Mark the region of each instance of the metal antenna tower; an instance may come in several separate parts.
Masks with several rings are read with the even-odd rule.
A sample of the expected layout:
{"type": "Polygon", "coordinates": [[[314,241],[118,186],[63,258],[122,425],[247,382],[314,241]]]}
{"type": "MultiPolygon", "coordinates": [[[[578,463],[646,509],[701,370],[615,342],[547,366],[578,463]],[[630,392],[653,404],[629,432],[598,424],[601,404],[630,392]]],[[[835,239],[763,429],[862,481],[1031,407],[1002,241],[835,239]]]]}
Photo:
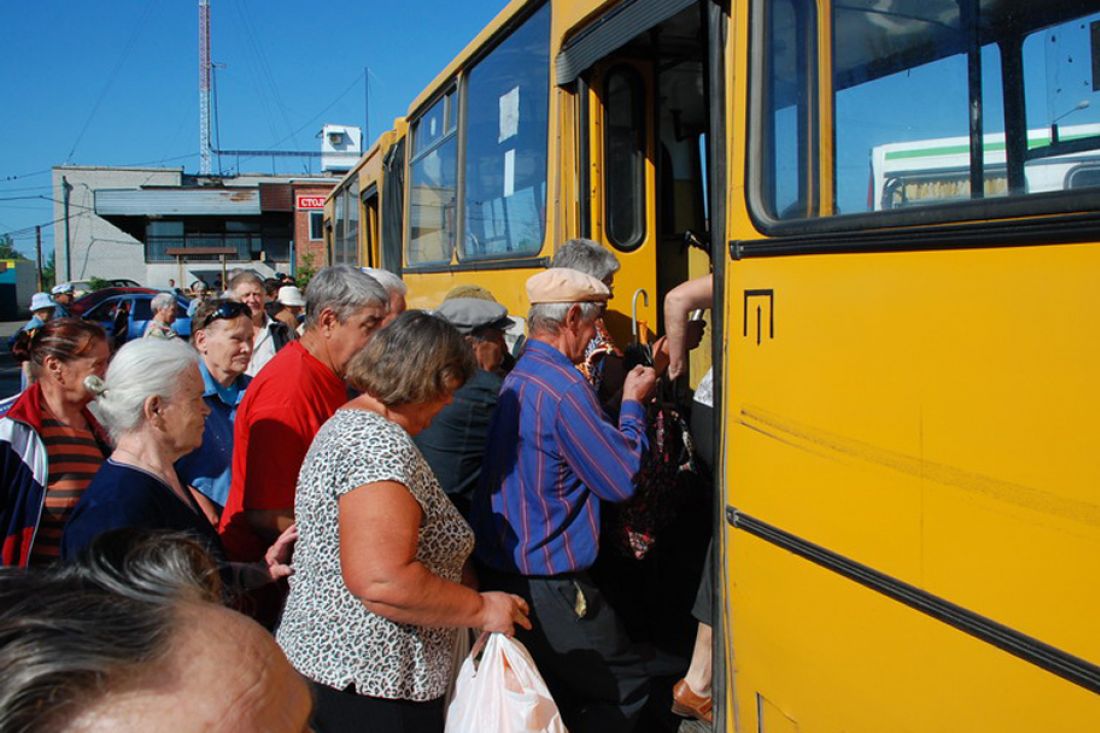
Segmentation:
{"type": "Polygon", "coordinates": [[[209,0],[199,0],[199,99],[200,121],[200,175],[207,175],[211,174],[212,156],[210,133],[211,129],[211,107],[210,102],[211,76],[209,20],[209,0]]]}

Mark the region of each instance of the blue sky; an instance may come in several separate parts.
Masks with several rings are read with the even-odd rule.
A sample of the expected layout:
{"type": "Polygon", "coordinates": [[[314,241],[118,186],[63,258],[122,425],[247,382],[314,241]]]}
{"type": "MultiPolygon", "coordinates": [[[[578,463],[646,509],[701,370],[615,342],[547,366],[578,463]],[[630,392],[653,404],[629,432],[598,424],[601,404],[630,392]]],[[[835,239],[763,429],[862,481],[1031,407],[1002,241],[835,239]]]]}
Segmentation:
{"type": "MultiPolygon", "coordinates": [[[[49,168],[59,164],[183,166],[189,173],[198,171],[198,0],[113,0],[98,2],[0,0],[0,21],[5,41],[0,67],[0,233],[15,232],[16,246],[33,257],[33,226],[53,220],[51,197],[49,168]]],[[[211,0],[212,60],[217,63],[217,106],[221,149],[316,150],[321,142],[314,137],[324,122],[363,125],[365,115],[363,69],[370,67],[370,130],[372,138],[390,126],[419,91],[504,7],[506,0],[482,0],[398,2],[305,3],[282,0],[211,0]]],[[[277,172],[305,173],[306,159],[276,159],[277,172]]],[[[240,161],[244,172],[272,172],[271,157],[240,161]]],[[[52,246],[53,229],[43,230],[44,251],[52,246]]],[[[236,160],[223,159],[224,167],[236,166],[236,160]]]]}

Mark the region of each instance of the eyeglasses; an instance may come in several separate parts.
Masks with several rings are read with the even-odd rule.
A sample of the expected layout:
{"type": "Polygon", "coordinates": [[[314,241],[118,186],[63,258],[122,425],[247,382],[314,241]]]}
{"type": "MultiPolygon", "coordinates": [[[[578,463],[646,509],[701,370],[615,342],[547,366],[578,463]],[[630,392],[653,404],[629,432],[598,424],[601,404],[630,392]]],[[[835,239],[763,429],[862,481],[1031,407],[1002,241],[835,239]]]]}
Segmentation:
{"type": "Polygon", "coordinates": [[[242,315],[251,318],[251,310],[246,304],[236,301],[225,301],[203,319],[200,329],[204,329],[210,325],[213,321],[220,319],[234,319],[242,315]]]}

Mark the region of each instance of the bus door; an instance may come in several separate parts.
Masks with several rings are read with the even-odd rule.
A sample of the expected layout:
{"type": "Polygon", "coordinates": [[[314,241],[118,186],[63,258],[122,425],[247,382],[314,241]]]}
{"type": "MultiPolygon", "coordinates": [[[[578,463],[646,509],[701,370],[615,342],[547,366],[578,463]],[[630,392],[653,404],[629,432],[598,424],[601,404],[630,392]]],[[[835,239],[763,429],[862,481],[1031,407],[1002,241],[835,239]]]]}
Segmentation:
{"type": "Polygon", "coordinates": [[[589,195],[588,226],[589,235],[615,252],[622,266],[616,278],[613,308],[607,320],[618,343],[633,340],[632,313],[648,328],[650,338],[662,331],[663,299],[668,290],[684,281],[709,273],[709,258],[702,249],[707,241],[704,180],[706,169],[707,104],[705,94],[706,45],[699,6],[691,5],[649,28],[596,64],[588,78],[590,106],[588,112],[589,195]]]}
{"type": "Polygon", "coordinates": [[[648,339],[647,333],[636,333],[631,321],[634,315],[651,329],[656,329],[656,242],[654,180],[653,67],[652,62],[618,55],[603,61],[594,68],[590,78],[589,147],[591,237],[615,252],[622,266],[616,276],[614,298],[605,320],[617,343],[624,344],[637,338],[648,339]]]}
{"type": "Polygon", "coordinates": [[[379,236],[379,196],[377,184],[373,184],[363,192],[362,196],[363,216],[363,250],[360,261],[368,267],[380,267],[379,236]]]}

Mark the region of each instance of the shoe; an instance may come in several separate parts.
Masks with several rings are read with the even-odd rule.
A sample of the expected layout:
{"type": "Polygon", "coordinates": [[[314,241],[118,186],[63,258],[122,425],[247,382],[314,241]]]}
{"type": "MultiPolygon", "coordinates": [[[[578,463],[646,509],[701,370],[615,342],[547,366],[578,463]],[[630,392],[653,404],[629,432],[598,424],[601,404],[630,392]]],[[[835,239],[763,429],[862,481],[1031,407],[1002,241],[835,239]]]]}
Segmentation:
{"type": "Polygon", "coordinates": [[[712,696],[701,696],[692,691],[683,678],[674,685],[672,694],[673,700],[671,711],[678,716],[694,718],[708,723],[712,723],[712,696]]]}

